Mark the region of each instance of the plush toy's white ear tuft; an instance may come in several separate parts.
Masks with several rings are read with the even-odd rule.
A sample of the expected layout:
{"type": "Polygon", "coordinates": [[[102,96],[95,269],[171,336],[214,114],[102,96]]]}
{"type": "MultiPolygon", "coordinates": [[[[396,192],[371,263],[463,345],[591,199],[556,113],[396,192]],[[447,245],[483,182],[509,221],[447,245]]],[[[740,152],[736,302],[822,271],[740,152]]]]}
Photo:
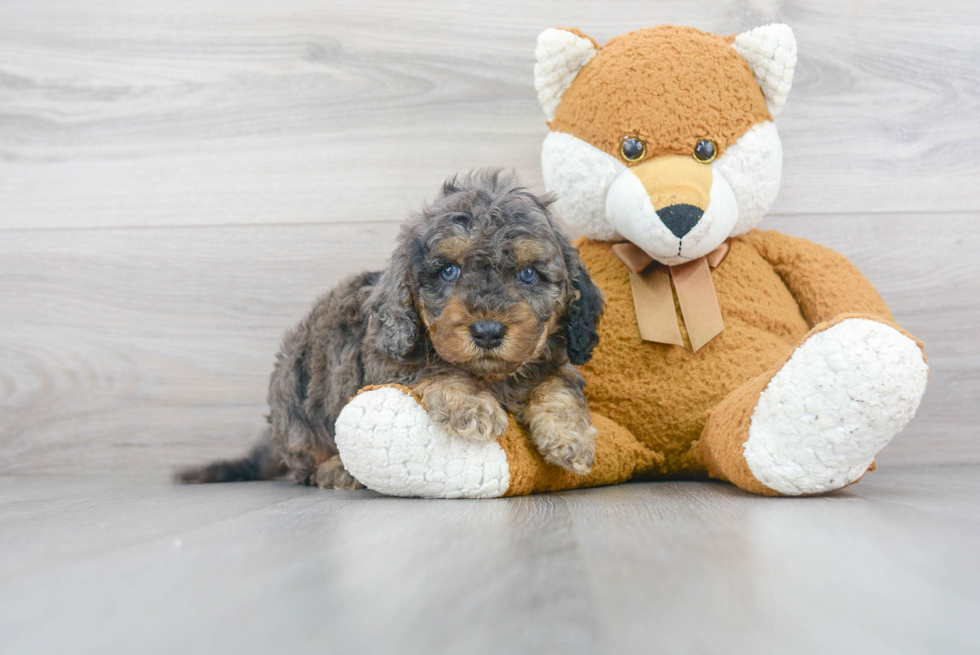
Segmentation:
{"type": "Polygon", "coordinates": [[[551,28],[544,31],[538,36],[535,53],[536,61],[534,71],[536,88],[539,101],[549,121],[553,120],[564,92],[572,83],[581,68],[597,54],[597,49],[593,41],[568,30],[551,28]]]}
{"type": "Polygon", "coordinates": [[[774,118],[779,114],[783,107],[790,90],[797,60],[797,45],[792,29],[786,24],[769,24],[738,35],[733,44],[738,53],[749,63],[755,78],[762,88],[770,112],[774,118]]]}

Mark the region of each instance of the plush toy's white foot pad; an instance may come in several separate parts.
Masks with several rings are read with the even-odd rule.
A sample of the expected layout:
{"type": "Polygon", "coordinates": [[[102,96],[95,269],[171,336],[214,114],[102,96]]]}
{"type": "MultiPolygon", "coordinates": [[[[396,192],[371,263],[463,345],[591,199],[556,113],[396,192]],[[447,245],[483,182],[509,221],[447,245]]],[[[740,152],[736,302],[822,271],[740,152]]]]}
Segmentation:
{"type": "Polygon", "coordinates": [[[509,487],[509,467],[505,452],[498,442],[478,442],[447,435],[416,400],[399,389],[386,387],[361,393],[343,408],[335,424],[335,438],[344,466],[356,479],[369,488],[387,495],[447,498],[488,498],[502,496],[509,487]]]}
{"type": "Polygon", "coordinates": [[[926,388],[928,369],[918,344],[890,326],[866,319],[848,319],[807,339],[773,378],[763,392],[752,416],[749,437],[744,446],[745,459],[754,476],[767,487],[788,495],[822,493],[843,487],[860,478],[872,463],[875,456],[912,418],[926,388]]]}

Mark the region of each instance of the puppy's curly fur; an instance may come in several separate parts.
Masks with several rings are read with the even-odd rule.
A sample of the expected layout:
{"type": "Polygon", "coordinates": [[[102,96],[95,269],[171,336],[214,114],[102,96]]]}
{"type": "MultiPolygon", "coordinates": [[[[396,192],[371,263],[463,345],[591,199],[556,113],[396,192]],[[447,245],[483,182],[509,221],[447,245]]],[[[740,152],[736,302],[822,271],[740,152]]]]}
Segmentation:
{"type": "Polygon", "coordinates": [[[183,482],[202,482],[267,479],[291,469],[300,481],[325,487],[360,487],[343,468],[334,440],[334,423],[345,404],[365,385],[400,383],[419,392],[431,416],[462,438],[496,440],[506,430],[508,410],[528,428],[532,441],[546,460],[584,475],[592,468],[596,437],[583,392],[584,381],[574,366],[588,361],[599,337],[596,330],[605,302],[568,239],[548,210],[552,196],[536,197],[509,175],[493,169],[446,181],[437,199],[404,225],[388,269],[354,275],[318,300],[309,315],[284,337],[269,387],[270,427],[262,441],[243,460],[219,462],[179,473],[183,482]]]}

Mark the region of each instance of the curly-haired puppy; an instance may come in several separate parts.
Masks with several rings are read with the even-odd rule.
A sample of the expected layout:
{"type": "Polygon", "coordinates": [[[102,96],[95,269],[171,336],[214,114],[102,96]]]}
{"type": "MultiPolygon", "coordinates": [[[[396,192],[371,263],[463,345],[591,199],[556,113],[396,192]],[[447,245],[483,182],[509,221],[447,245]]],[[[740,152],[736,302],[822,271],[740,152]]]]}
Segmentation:
{"type": "Polygon", "coordinates": [[[364,386],[391,383],[407,385],[419,393],[431,417],[462,439],[495,440],[506,430],[508,411],[527,427],[530,437],[545,460],[581,474],[589,472],[594,462],[595,436],[583,390],[585,381],[573,366],[587,362],[598,340],[596,328],[605,304],[573,247],[548,210],[552,197],[537,197],[497,170],[446,181],[439,197],[404,226],[387,270],[351,277],[317,301],[309,316],[285,336],[270,383],[270,431],[245,459],[185,471],[178,477],[188,483],[272,478],[290,468],[300,480],[324,487],[360,487],[343,468],[334,440],[334,424],[344,404],[364,386]]]}

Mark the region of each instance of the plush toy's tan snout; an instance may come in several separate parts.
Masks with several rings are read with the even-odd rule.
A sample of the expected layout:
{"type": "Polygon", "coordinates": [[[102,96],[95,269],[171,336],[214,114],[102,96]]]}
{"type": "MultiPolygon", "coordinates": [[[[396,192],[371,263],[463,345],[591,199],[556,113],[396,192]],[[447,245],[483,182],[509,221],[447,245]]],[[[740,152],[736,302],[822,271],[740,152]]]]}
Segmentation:
{"type": "Polygon", "coordinates": [[[713,175],[711,166],[697,161],[690,157],[675,155],[663,155],[649,160],[630,169],[641,182],[649,196],[659,218],[672,233],[679,238],[685,236],[698,222],[707,210],[710,203],[713,175]]]}

